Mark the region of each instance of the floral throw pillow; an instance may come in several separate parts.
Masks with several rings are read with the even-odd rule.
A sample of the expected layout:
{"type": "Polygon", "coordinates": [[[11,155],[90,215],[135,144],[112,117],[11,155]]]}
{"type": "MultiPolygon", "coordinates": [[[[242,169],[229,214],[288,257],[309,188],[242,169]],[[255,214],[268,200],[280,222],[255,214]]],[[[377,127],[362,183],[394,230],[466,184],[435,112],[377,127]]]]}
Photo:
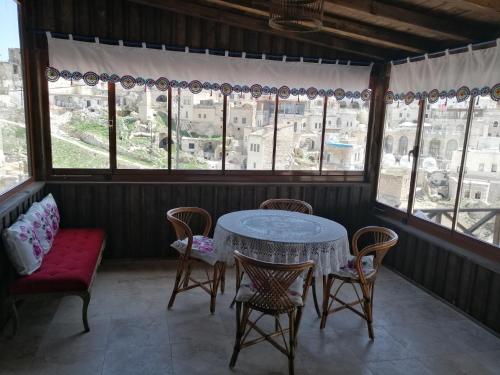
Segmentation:
{"type": "Polygon", "coordinates": [[[53,228],[52,223],[47,216],[42,205],[38,203],[34,203],[31,207],[26,214],[21,216],[22,220],[30,223],[35,231],[41,245],[45,255],[49,252],[52,246],[54,237],[54,232],[53,228]]]}
{"type": "Polygon", "coordinates": [[[17,272],[21,275],[30,275],[39,268],[42,262],[43,255],[43,249],[31,224],[23,220],[19,220],[3,231],[3,240],[5,249],[8,256],[17,272]]]}
{"type": "Polygon", "coordinates": [[[59,228],[60,221],[60,217],[58,208],[56,203],[52,195],[53,194],[48,194],[43,200],[38,203],[43,207],[43,209],[46,217],[52,228],[52,232],[54,236],[55,236],[59,228]]]}

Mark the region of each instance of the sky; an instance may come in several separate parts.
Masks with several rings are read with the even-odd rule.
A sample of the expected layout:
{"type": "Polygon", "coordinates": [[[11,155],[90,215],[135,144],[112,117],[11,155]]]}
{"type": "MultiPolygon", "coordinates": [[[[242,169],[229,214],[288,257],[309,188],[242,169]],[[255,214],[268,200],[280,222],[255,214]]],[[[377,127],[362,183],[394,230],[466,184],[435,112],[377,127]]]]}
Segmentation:
{"type": "Polygon", "coordinates": [[[0,61],[4,61],[8,60],[8,48],[19,48],[19,33],[18,24],[17,5],[14,0],[0,0],[0,61]]]}

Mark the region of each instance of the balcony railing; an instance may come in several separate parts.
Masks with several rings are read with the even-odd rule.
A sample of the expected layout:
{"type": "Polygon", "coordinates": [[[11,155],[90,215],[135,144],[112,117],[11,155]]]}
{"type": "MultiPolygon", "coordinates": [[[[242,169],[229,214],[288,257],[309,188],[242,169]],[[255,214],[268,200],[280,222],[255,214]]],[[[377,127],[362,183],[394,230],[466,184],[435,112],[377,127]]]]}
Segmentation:
{"type": "MultiPolygon", "coordinates": [[[[482,227],[487,224],[490,220],[494,219],[493,233],[493,237],[491,241],[494,245],[500,246],[500,208],[461,208],[458,214],[469,213],[486,213],[483,217],[476,221],[471,225],[461,223],[458,218],[456,225],[458,230],[459,229],[464,233],[472,236],[477,237],[475,233],[482,227]]],[[[452,223],[454,210],[449,208],[430,208],[428,209],[424,208],[417,211],[425,213],[428,219],[442,225],[443,219],[448,220],[452,223]]]]}

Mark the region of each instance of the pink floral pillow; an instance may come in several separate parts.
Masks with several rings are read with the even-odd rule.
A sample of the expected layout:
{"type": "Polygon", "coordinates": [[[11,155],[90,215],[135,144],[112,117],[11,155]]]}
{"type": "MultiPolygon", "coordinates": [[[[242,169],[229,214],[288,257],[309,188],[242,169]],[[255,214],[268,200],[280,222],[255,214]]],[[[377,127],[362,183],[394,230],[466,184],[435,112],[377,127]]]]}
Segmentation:
{"type": "Polygon", "coordinates": [[[53,194],[48,194],[43,200],[38,203],[43,207],[43,209],[46,217],[51,226],[53,235],[55,236],[59,228],[60,221],[60,217],[58,208],[56,203],[52,195],[53,194]]]}
{"type": "Polygon", "coordinates": [[[30,275],[39,268],[42,262],[43,255],[43,249],[39,241],[36,233],[30,223],[23,220],[19,220],[3,231],[3,242],[8,256],[17,272],[21,275],[30,275]]]}
{"type": "Polygon", "coordinates": [[[31,207],[26,214],[21,216],[22,220],[30,223],[35,231],[41,245],[45,255],[49,252],[52,246],[54,237],[54,231],[52,225],[52,223],[47,216],[42,205],[38,203],[34,203],[31,207]]]}

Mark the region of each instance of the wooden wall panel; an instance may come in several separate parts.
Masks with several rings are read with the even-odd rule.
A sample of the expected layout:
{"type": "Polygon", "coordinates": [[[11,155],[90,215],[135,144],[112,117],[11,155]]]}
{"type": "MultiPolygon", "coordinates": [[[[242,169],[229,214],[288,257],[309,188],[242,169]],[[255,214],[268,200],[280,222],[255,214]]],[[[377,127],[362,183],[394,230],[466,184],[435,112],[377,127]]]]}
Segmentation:
{"type": "Polygon", "coordinates": [[[476,320],[500,334],[500,266],[494,263],[481,258],[465,250],[454,246],[408,226],[394,221],[377,217],[376,221],[381,225],[391,227],[399,234],[400,240],[396,248],[390,251],[384,260],[384,264],[433,294],[441,298],[470,316],[476,320]]]}
{"type": "Polygon", "coordinates": [[[165,218],[165,214],[168,209],[181,206],[197,206],[205,208],[212,214],[214,221],[223,214],[239,210],[257,208],[262,201],[274,197],[285,197],[303,199],[311,203],[317,215],[330,218],[341,223],[347,227],[350,233],[364,224],[363,220],[369,210],[369,184],[319,184],[311,185],[259,184],[254,185],[232,184],[177,184],[155,183],[91,183],[47,182],[45,191],[53,193],[60,207],[63,227],[101,227],[106,229],[110,240],[104,257],[112,258],[174,257],[175,253],[168,247],[173,240],[173,233],[165,218]]]}

